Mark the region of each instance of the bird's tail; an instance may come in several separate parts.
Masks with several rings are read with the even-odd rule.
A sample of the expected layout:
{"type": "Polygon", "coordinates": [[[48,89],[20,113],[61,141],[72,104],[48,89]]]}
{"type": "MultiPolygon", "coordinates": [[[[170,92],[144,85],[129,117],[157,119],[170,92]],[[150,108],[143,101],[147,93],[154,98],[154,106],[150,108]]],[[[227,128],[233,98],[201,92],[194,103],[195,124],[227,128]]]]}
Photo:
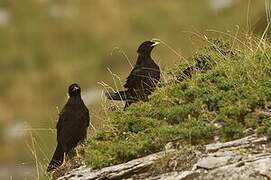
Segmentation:
{"type": "Polygon", "coordinates": [[[48,172],[53,170],[62,165],[64,158],[64,152],[60,146],[58,144],[57,146],[51,161],[48,166],[47,171],[48,172]]]}
{"type": "Polygon", "coordinates": [[[113,100],[130,100],[128,99],[128,95],[127,91],[120,91],[118,92],[106,92],[105,94],[108,99],[113,100]]]}

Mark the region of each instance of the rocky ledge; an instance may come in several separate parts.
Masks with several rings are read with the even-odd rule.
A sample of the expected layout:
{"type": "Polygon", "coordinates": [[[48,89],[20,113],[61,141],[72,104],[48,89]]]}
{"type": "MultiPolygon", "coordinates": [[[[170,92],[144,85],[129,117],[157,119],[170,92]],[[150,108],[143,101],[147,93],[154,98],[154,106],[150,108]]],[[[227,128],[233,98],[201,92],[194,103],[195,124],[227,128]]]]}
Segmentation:
{"type": "Polygon", "coordinates": [[[194,147],[184,148],[176,146],[174,143],[170,143],[166,146],[164,151],[131,161],[126,163],[108,167],[98,170],[94,170],[91,168],[86,166],[82,166],[69,172],[64,176],[59,178],[59,180],[74,179],[90,180],[95,179],[129,179],[168,180],[174,179],[185,180],[197,179],[201,180],[214,179],[218,180],[223,179],[232,179],[269,180],[271,179],[271,143],[267,137],[258,137],[254,134],[244,138],[224,143],[216,142],[218,143],[209,144],[203,147],[194,147]]]}

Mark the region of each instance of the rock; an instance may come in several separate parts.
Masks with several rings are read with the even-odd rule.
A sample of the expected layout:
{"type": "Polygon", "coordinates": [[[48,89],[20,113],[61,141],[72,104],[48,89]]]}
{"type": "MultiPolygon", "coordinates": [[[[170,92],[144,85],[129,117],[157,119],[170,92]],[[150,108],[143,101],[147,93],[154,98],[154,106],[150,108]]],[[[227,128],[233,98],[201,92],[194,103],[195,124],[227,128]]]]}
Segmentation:
{"type": "Polygon", "coordinates": [[[196,165],[198,168],[203,168],[209,170],[217,168],[229,164],[230,161],[233,161],[234,157],[235,156],[223,156],[217,157],[213,156],[209,156],[199,161],[196,165]]]}
{"type": "Polygon", "coordinates": [[[164,148],[166,150],[174,149],[173,148],[174,146],[172,142],[170,142],[166,144],[164,148]]]}
{"type": "Polygon", "coordinates": [[[200,174],[199,172],[189,171],[185,171],[181,172],[173,172],[167,173],[157,176],[145,179],[148,180],[192,180],[198,177],[200,174]]]}
{"type": "Polygon", "coordinates": [[[220,128],[219,129],[224,127],[225,125],[225,123],[223,122],[216,122],[214,123],[213,123],[216,128],[220,128]]]}
{"type": "Polygon", "coordinates": [[[267,137],[257,137],[255,134],[241,139],[223,143],[220,142],[207,145],[199,151],[201,152],[196,153],[197,148],[191,149],[185,152],[194,153],[196,158],[188,159],[188,154],[184,154],[185,145],[179,149],[170,149],[173,147],[171,143],[168,144],[168,150],[164,151],[141,158],[133,160],[129,162],[97,170],[92,170],[90,167],[82,166],[72,171],[59,179],[60,180],[73,179],[85,180],[100,179],[136,179],[159,180],[209,180],[211,179],[222,180],[228,179],[235,180],[243,179],[248,180],[271,180],[271,151],[269,142],[267,137]],[[151,171],[151,167],[159,165],[160,162],[162,166],[168,165],[161,171],[151,171]],[[170,168],[170,162],[175,162],[178,167],[170,168]],[[165,161],[166,157],[170,157],[170,161],[165,161]]]}
{"type": "Polygon", "coordinates": [[[214,152],[219,150],[219,149],[231,147],[235,147],[243,145],[251,145],[257,143],[262,143],[267,141],[268,139],[267,137],[259,138],[258,139],[254,133],[253,135],[245,137],[245,138],[240,139],[224,143],[218,143],[210,144],[206,145],[206,151],[209,152],[214,152]]]}
{"type": "Polygon", "coordinates": [[[247,136],[253,135],[255,133],[253,129],[251,128],[247,128],[249,129],[245,129],[243,133],[247,136]]]}
{"type": "Polygon", "coordinates": [[[105,179],[117,179],[128,178],[137,173],[141,173],[147,171],[149,167],[157,161],[157,160],[162,158],[170,153],[174,153],[176,151],[174,150],[169,150],[167,151],[163,151],[158,153],[152,154],[148,156],[130,161],[129,162],[113,166],[108,167],[98,170],[92,170],[91,168],[84,166],[77,168],[70,172],[66,175],[59,178],[58,180],[74,179],[78,180],[79,179],[86,179],[91,180],[98,179],[96,180],[105,179]]]}
{"type": "Polygon", "coordinates": [[[261,159],[252,163],[252,165],[255,169],[255,171],[257,171],[262,175],[269,178],[270,180],[271,178],[271,155],[269,158],[265,159],[261,159]]]}
{"type": "Polygon", "coordinates": [[[215,177],[217,178],[214,178],[218,180],[227,179],[237,180],[242,179],[261,180],[271,179],[271,171],[270,167],[271,161],[270,157],[266,159],[261,159],[251,162],[244,163],[244,165],[242,166],[236,166],[236,164],[234,164],[226,166],[221,167],[209,172],[205,175],[200,178],[204,179],[212,179],[215,177]]]}

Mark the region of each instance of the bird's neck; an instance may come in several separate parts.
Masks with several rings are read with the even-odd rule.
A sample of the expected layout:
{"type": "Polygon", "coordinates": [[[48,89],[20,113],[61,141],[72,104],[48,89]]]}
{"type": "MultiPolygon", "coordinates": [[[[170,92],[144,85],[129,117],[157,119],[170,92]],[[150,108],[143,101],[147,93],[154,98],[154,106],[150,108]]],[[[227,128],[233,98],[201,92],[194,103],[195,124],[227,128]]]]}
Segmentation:
{"type": "Polygon", "coordinates": [[[79,94],[75,95],[71,95],[70,97],[71,99],[75,99],[80,100],[81,99],[81,95],[79,94]]]}
{"type": "Polygon", "coordinates": [[[151,59],[151,54],[149,53],[147,54],[139,54],[137,60],[136,64],[138,65],[141,64],[143,61],[147,61],[145,60],[151,59]]]}

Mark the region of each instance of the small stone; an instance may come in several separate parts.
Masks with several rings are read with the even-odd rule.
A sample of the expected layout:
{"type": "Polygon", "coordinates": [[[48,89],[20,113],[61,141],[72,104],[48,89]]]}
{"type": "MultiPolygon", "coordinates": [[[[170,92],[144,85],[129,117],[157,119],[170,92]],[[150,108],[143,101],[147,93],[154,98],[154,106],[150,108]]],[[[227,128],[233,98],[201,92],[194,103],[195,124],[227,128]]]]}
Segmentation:
{"type": "Polygon", "coordinates": [[[237,163],[235,167],[240,167],[245,165],[245,162],[242,161],[242,162],[237,163]]]}
{"type": "Polygon", "coordinates": [[[223,128],[225,124],[224,122],[216,122],[215,121],[214,126],[218,128],[223,128]]]}
{"type": "Polygon", "coordinates": [[[174,147],[172,142],[170,142],[166,144],[164,148],[165,148],[166,151],[172,149],[174,148],[172,147],[174,147]]]}
{"type": "Polygon", "coordinates": [[[245,136],[247,136],[251,135],[255,133],[253,129],[251,128],[249,128],[245,130],[244,131],[245,136]]]}
{"type": "Polygon", "coordinates": [[[219,136],[214,136],[214,140],[215,142],[219,142],[220,138],[219,136]]]}

